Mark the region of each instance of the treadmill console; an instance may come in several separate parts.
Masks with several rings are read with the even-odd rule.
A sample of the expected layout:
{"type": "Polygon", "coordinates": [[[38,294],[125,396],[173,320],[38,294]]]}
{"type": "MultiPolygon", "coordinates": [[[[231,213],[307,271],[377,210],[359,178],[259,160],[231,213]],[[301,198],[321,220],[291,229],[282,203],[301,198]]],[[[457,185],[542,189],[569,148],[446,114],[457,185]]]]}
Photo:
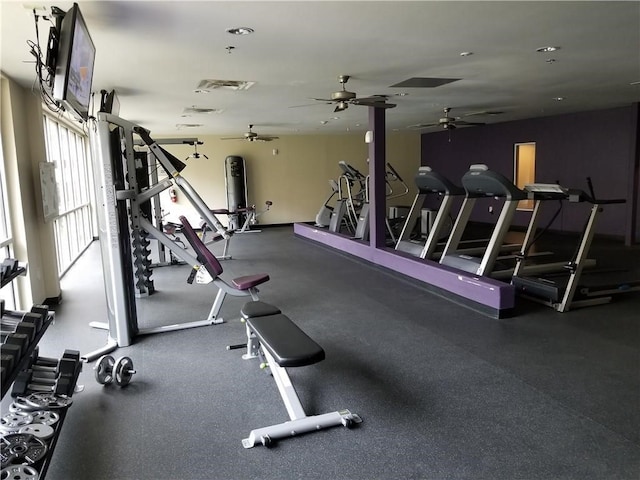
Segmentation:
{"type": "Polygon", "coordinates": [[[568,189],[565,188],[558,184],[540,183],[535,183],[531,184],[526,184],[524,188],[529,199],[563,199],[567,198],[568,189]]]}

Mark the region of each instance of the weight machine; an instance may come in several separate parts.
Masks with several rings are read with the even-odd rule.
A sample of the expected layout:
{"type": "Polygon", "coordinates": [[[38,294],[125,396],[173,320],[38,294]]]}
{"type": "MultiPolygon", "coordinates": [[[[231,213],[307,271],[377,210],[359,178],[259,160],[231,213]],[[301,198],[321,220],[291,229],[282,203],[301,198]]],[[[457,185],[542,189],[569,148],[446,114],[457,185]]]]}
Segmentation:
{"type": "Polygon", "coordinates": [[[161,222],[151,214],[150,202],[163,191],[172,187],[180,190],[201,217],[205,219],[226,242],[231,235],[224,227],[189,183],[180,173],[187,166],[161,147],[143,127],[111,114],[99,112],[90,132],[98,209],[98,224],[107,303],[107,322],[91,322],[91,327],[109,330],[107,344],[102,348],[83,356],[84,360],[91,361],[119,347],[130,345],[134,336],[164,332],[209,325],[216,323],[209,319],[145,329],[138,328],[135,298],[150,295],[154,291],[149,247],[151,238],[155,239],[179,258],[191,265],[198,265],[196,257],[178,245],[162,231],[161,222]],[[137,172],[137,167],[143,167],[142,156],[135,149],[136,144],[146,146],[149,156],[163,168],[167,175],[166,179],[145,185],[137,172]]]}
{"type": "MultiPolygon", "coordinates": [[[[387,163],[385,173],[386,201],[406,195],[409,191],[408,185],[404,181],[390,163],[387,163]],[[401,192],[394,192],[393,183],[398,183],[403,187],[401,192]]],[[[357,220],[354,239],[367,241],[369,237],[369,174],[365,178],[365,200],[361,207],[357,220]]],[[[394,229],[391,224],[390,220],[387,216],[385,219],[385,226],[393,244],[396,244],[396,236],[394,233],[394,229]]],[[[397,226],[397,219],[394,219],[396,224],[397,226]]]]}

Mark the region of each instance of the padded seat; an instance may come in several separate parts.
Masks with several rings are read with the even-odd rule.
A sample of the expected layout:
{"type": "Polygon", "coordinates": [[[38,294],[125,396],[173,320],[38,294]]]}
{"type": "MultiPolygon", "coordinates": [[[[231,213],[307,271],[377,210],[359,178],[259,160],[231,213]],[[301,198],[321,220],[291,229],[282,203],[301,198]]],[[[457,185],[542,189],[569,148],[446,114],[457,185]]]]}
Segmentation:
{"type": "Polygon", "coordinates": [[[260,273],[251,275],[243,276],[232,279],[232,284],[237,288],[241,290],[246,290],[266,282],[270,279],[269,275],[265,273],[260,273]]]}
{"type": "Polygon", "coordinates": [[[283,367],[294,367],[310,365],[325,359],[325,351],[284,314],[275,314],[275,315],[247,318],[247,325],[259,340],[262,347],[270,353],[278,364],[283,367]]]}
{"type": "Polygon", "coordinates": [[[279,308],[265,302],[259,301],[252,301],[244,304],[241,310],[241,315],[245,320],[249,318],[272,315],[279,314],[282,312],[279,308]]]}
{"type": "MultiPolygon", "coordinates": [[[[223,321],[218,315],[223,302],[227,294],[239,297],[243,297],[250,296],[254,301],[258,301],[258,291],[257,286],[269,281],[271,277],[266,273],[259,273],[238,277],[228,282],[220,277],[223,272],[222,266],[216,257],[207,247],[193,229],[189,222],[184,216],[179,216],[180,220],[183,226],[183,232],[187,240],[194,250],[198,261],[206,270],[211,277],[214,284],[219,289],[209,314],[208,320],[219,324],[223,321]]],[[[194,265],[194,269],[199,267],[194,265]]]]}

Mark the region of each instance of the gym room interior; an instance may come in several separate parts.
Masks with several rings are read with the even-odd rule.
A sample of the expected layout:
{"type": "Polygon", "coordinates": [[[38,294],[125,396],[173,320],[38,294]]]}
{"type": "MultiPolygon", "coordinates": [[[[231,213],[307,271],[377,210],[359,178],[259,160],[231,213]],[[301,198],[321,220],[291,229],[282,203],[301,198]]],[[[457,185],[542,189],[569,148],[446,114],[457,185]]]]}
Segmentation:
{"type": "Polygon", "coordinates": [[[27,2],[1,0],[0,115],[0,260],[2,264],[2,398],[0,418],[2,479],[209,480],[228,479],[445,480],[638,479],[640,466],[640,2],[390,1],[131,1],[27,2]],[[448,179],[457,191],[433,188],[448,179]],[[474,248],[457,248],[456,237],[474,248]]]}

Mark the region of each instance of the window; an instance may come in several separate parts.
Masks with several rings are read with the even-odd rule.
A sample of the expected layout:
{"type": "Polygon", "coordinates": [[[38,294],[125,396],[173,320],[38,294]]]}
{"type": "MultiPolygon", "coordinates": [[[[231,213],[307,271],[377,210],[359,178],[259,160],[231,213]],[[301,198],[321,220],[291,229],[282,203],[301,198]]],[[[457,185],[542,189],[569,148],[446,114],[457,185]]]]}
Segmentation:
{"type": "MultiPolygon", "coordinates": [[[[13,243],[10,225],[9,206],[6,185],[4,158],[2,150],[0,147],[0,262],[7,258],[13,258],[13,243]]],[[[16,308],[16,296],[15,285],[13,282],[0,289],[0,299],[5,300],[5,307],[12,310],[16,308]]],[[[0,146],[3,145],[0,138],[0,146]]]]}
{"type": "Polygon", "coordinates": [[[91,198],[91,166],[86,135],[72,128],[45,114],[43,119],[47,157],[47,161],[55,165],[59,212],[54,219],[54,226],[58,265],[61,277],[79,256],[93,240],[91,198]]]}
{"type": "MultiPolygon", "coordinates": [[[[515,185],[522,190],[526,184],[535,183],[535,142],[523,143],[515,144],[514,173],[515,185]]],[[[518,203],[518,210],[533,210],[534,204],[534,200],[523,200],[518,203]]]]}

